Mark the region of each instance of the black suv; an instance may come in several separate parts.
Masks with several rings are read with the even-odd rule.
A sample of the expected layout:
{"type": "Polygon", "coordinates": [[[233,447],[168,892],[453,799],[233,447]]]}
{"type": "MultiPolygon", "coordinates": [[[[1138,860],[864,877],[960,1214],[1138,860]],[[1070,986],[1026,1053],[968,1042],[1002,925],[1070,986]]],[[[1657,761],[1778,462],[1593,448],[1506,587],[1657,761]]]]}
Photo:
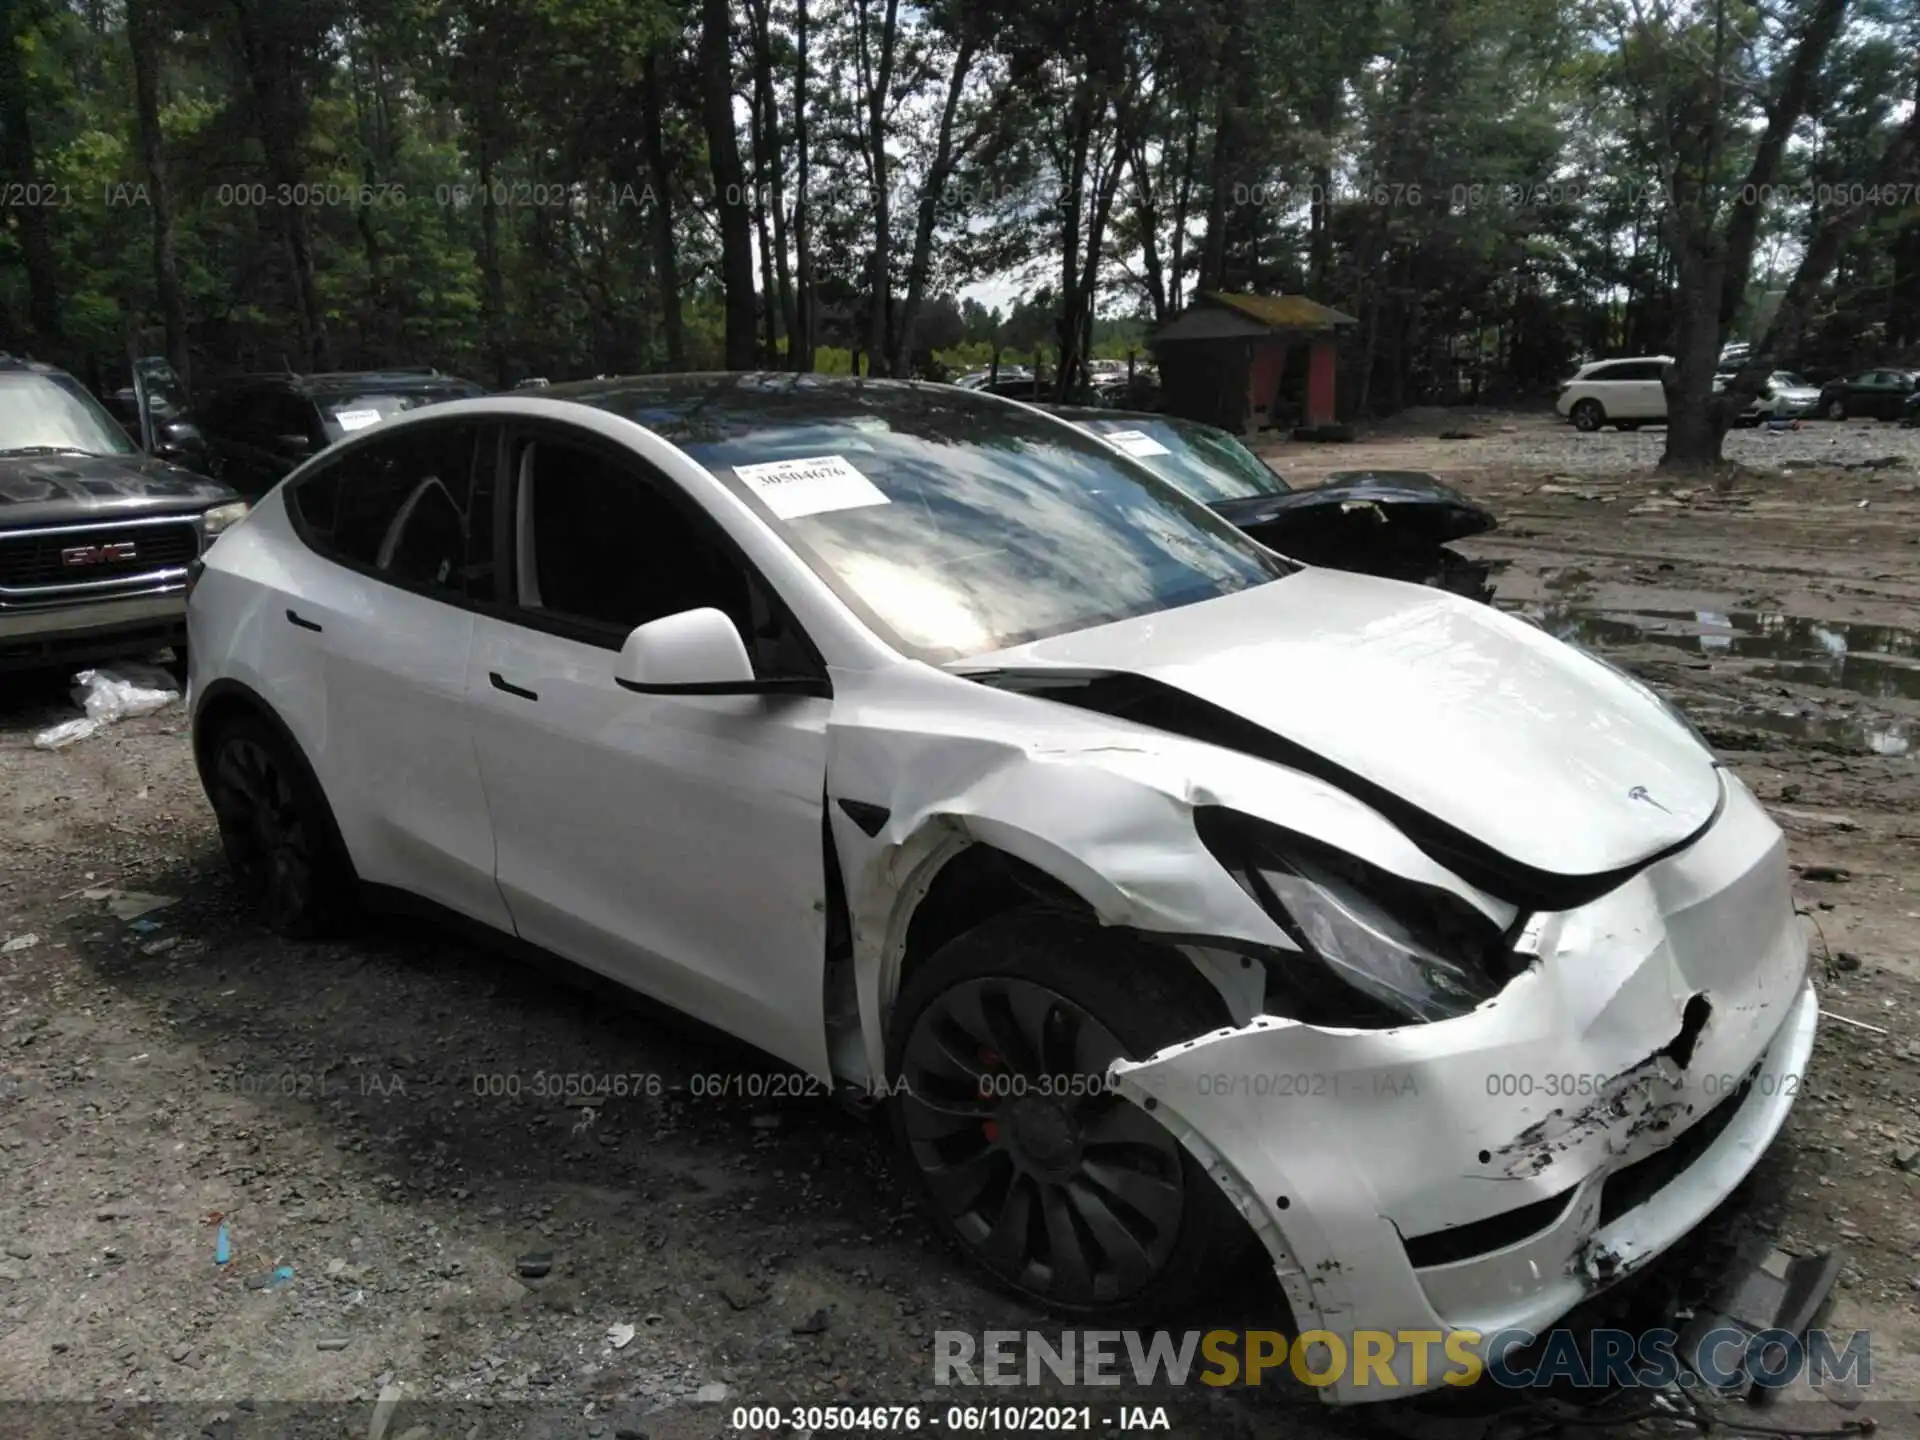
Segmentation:
{"type": "Polygon", "coordinates": [[[218,382],[205,402],[195,406],[193,419],[205,441],[212,473],[247,496],[257,498],[309,456],[347,434],[417,406],[487,394],[479,384],[428,369],[251,375],[218,382]]]}
{"type": "Polygon", "coordinates": [[[0,354],[0,670],[184,645],[188,569],[219,533],[245,516],[247,505],[226,486],[142,451],[84,386],[56,367],[0,354]]]}

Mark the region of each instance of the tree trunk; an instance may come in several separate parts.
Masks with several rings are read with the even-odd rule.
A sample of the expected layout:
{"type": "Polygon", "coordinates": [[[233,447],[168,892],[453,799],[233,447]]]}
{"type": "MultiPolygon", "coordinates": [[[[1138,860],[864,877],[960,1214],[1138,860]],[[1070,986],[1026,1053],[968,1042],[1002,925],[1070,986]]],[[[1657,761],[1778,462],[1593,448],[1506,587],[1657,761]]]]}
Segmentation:
{"type": "Polygon", "coordinates": [[[137,138],[150,190],[153,231],[153,260],[156,295],[161,313],[166,357],[183,384],[191,386],[186,307],[177,272],[174,207],[161,130],[158,81],[162,33],[151,0],[127,0],[126,25],[133,63],[137,138]]]}
{"type": "MultiPolygon", "coordinates": [[[[24,76],[19,61],[14,18],[17,13],[13,0],[0,0],[0,182],[31,194],[40,183],[24,76]]],[[[48,222],[52,206],[28,203],[14,209],[27,284],[29,321],[37,344],[57,353],[64,339],[56,263],[48,222]]]]}
{"type": "MultiPolygon", "coordinates": [[[[866,88],[869,163],[874,219],[874,245],[872,267],[872,298],[868,320],[867,348],[874,374],[888,374],[891,239],[886,107],[891,88],[899,0],[885,0],[877,68],[866,88]]],[[[866,0],[860,0],[861,61],[866,64],[866,0]]]]}
{"type": "Polygon", "coordinates": [[[755,304],[751,224],[733,114],[728,0],[701,0],[702,27],[699,48],[702,107],[721,235],[725,365],[728,370],[750,370],[755,365],[755,304]]]}
{"type": "MultiPolygon", "coordinates": [[[[795,309],[788,249],[789,243],[781,131],[772,42],[770,0],[753,0],[750,6],[754,24],[755,89],[767,156],[762,178],[770,218],[774,277],[769,286],[768,316],[777,313],[790,353],[794,347],[795,309]]],[[[769,353],[769,364],[778,364],[777,354],[769,353]]]]}
{"type": "Polygon", "coordinates": [[[481,247],[479,256],[482,281],[483,327],[489,363],[494,374],[496,387],[503,388],[512,383],[505,339],[505,294],[501,266],[498,213],[494,200],[494,174],[491,145],[485,128],[490,122],[483,117],[478,138],[476,161],[481,191],[480,210],[481,247]]]}
{"type": "MultiPolygon", "coordinates": [[[[294,64],[295,41],[281,30],[290,17],[278,8],[270,10],[250,0],[237,5],[240,39],[256,124],[266,159],[270,193],[296,195],[305,183],[304,148],[308,116],[302,84],[294,64]]],[[[279,206],[284,244],[293,285],[298,323],[305,363],[321,369],[331,368],[331,347],[317,281],[307,206],[290,202],[279,206]]]]}
{"type": "Polygon", "coordinates": [[[808,0],[796,0],[794,101],[796,156],[796,195],[793,219],[796,277],[795,316],[790,348],[790,359],[793,370],[804,373],[813,369],[814,299],[810,239],[809,192],[810,174],[809,137],[807,121],[808,59],[808,0]]]}
{"type": "Polygon", "coordinates": [[[961,39],[949,80],[937,132],[935,152],[919,197],[914,244],[909,266],[907,295],[896,326],[891,371],[898,376],[908,374],[917,322],[931,270],[931,258],[940,202],[960,156],[954,146],[953,131],[959,103],[977,51],[971,29],[961,39]]]}
{"type": "Polygon", "coordinates": [[[674,228],[672,174],[664,143],[665,88],[660,75],[661,51],[658,47],[648,53],[642,65],[642,132],[651,192],[649,218],[659,299],[663,319],[669,368],[679,372],[686,368],[686,349],[674,228]]]}

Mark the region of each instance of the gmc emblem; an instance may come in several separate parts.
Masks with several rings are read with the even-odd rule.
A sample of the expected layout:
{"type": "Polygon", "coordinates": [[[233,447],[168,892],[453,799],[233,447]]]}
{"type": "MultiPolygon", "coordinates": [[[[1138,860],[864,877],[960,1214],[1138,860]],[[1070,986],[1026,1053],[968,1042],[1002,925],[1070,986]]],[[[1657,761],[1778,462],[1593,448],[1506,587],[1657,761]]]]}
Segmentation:
{"type": "Polygon", "coordinates": [[[138,555],[135,542],[119,542],[99,545],[72,547],[61,551],[61,563],[67,567],[81,567],[134,559],[138,555]]]}

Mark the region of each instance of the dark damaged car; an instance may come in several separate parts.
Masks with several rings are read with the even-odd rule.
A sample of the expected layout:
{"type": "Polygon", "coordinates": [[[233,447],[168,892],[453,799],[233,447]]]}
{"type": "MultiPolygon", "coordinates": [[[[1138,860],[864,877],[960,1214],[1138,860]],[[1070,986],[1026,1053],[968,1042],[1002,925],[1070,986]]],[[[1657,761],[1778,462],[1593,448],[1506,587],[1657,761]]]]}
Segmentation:
{"type": "Polygon", "coordinates": [[[188,572],[216,536],[246,515],[248,507],[226,486],[140,450],[101,405],[73,377],[52,366],[0,355],[0,670],[91,659],[184,645],[188,572]]]}
{"type": "Polygon", "coordinates": [[[1122,450],[1272,549],[1307,563],[1439,587],[1482,601],[1492,601],[1491,565],[1461,555],[1450,543],[1496,529],[1497,517],[1429,473],[1399,470],[1334,471],[1323,484],[1297,490],[1232,435],[1215,427],[1162,414],[1075,407],[1043,407],[1122,450]]]}

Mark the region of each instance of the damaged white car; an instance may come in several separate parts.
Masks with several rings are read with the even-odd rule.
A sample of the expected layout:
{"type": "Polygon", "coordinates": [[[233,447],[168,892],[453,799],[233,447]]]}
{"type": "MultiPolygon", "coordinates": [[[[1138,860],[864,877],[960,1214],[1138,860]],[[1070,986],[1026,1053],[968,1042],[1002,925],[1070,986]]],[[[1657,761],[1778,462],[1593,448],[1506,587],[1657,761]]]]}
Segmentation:
{"type": "MultiPolygon", "coordinates": [[[[234,871],[283,933],[313,933],[356,893],[398,890],[590,967],[743,1038],[807,1073],[886,1094],[900,1142],[946,1231],[1004,1283],[1065,1312],[1151,1311],[1198,1292],[1263,1246],[1302,1330],[1538,1330],[1679,1239],[1736,1186],[1783,1124],[1817,1018],[1780,832],[1682,719],[1641,684],[1516,618],[1430,588],[1298,565],[1267,550],[1096,437],[1033,409],[947,387],[738,374],[593,382],[444,405],[367,428],[302,466],[209,550],[189,601],[195,751],[234,871]]],[[[1343,1402],[1394,1392],[1341,1382],[1322,1393],[1343,1402]]]]}

